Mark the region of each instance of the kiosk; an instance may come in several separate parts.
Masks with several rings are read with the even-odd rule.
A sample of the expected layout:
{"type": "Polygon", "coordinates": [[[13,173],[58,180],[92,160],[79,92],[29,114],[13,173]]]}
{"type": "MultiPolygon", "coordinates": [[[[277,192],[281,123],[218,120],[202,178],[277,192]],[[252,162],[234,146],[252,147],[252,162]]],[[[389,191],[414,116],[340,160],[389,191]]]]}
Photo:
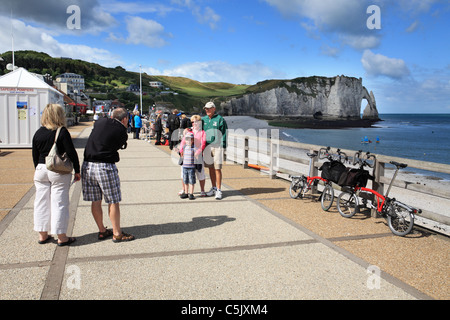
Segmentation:
{"type": "Polygon", "coordinates": [[[31,148],[34,134],[41,126],[40,121],[43,110],[48,103],[56,103],[64,106],[64,95],[22,67],[0,77],[0,148],[31,148]]]}

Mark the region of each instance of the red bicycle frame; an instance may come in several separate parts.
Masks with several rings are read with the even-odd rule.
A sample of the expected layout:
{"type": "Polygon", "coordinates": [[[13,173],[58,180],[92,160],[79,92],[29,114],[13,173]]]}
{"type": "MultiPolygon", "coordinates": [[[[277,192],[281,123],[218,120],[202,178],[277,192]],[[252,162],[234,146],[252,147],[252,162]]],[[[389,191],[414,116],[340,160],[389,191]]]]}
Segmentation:
{"type": "Polygon", "coordinates": [[[321,177],[317,176],[315,177],[307,177],[307,180],[308,184],[314,180],[318,179],[324,181],[322,182],[328,183],[328,180],[325,179],[321,177]]]}
{"type": "Polygon", "coordinates": [[[377,197],[377,211],[381,213],[386,199],[385,196],[382,195],[376,191],[368,188],[362,187],[355,187],[354,189],[356,193],[359,190],[369,192],[373,194],[377,197]]]}

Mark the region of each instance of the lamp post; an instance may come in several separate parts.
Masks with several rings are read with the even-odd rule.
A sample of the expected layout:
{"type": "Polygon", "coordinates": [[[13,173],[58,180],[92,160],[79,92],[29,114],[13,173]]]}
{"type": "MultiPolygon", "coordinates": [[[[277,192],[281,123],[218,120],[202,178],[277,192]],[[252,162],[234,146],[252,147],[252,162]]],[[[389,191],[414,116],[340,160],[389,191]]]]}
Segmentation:
{"type": "Polygon", "coordinates": [[[142,104],[142,80],[141,65],[140,66],[140,113],[142,117],[143,112],[142,107],[143,109],[142,104]]]}

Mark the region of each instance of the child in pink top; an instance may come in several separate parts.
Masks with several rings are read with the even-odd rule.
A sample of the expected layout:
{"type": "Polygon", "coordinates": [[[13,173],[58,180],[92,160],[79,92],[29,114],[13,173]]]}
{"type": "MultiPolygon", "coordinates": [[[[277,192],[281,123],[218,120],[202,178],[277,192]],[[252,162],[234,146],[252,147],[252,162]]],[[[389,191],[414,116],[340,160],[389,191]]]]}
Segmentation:
{"type": "MultiPolygon", "coordinates": [[[[199,168],[201,164],[201,170],[196,170],[197,180],[198,178],[201,190],[201,196],[203,197],[207,196],[204,190],[205,182],[205,178],[203,156],[203,151],[206,146],[206,134],[202,127],[202,121],[200,115],[195,115],[191,117],[192,129],[190,128],[184,130],[183,134],[183,138],[180,145],[180,152],[185,147],[186,141],[185,137],[187,132],[192,132],[194,136],[194,146],[196,151],[194,156],[195,160],[195,164],[197,164],[199,168]]],[[[183,191],[184,189],[184,183],[183,185],[183,191]]]]}

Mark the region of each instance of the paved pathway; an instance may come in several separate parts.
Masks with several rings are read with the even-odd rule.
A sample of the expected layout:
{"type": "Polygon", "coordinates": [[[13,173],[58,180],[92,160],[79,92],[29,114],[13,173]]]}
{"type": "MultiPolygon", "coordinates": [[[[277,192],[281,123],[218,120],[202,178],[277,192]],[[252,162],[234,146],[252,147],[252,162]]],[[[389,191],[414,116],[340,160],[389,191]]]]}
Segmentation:
{"type": "MultiPolygon", "coordinates": [[[[232,300],[369,299],[449,299],[448,240],[418,231],[409,238],[393,237],[385,223],[365,216],[345,220],[336,212],[323,213],[318,202],[289,199],[287,181],[270,179],[254,170],[245,170],[235,164],[227,164],[224,169],[224,199],[202,198],[181,200],[176,194],[181,189],[180,168],[170,157],[167,147],[157,147],[142,140],[129,140],[128,148],[121,152],[121,160],[118,164],[123,196],[121,208],[123,230],[136,236],[137,240],[127,243],[116,244],[109,240],[99,242],[89,203],[82,200],[81,184],[77,183],[71,189],[71,218],[69,229],[78,241],[71,247],[58,247],[53,243],[38,246],[36,233],[32,231],[34,190],[31,183],[33,170],[30,151],[3,152],[1,164],[1,191],[18,189],[5,198],[1,198],[0,211],[3,216],[0,225],[0,299],[119,299],[232,300]],[[415,271],[403,270],[410,260],[415,261],[415,271]],[[410,251],[410,245],[424,247],[424,252],[410,251]],[[18,163],[29,163],[31,168],[14,169],[18,163]],[[7,174],[21,181],[9,184],[7,174]],[[17,152],[17,159],[11,162],[17,152]]],[[[84,145],[90,132],[88,127],[71,128],[81,160],[84,145]]],[[[105,225],[110,225],[104,205],[105,225]]]]}

